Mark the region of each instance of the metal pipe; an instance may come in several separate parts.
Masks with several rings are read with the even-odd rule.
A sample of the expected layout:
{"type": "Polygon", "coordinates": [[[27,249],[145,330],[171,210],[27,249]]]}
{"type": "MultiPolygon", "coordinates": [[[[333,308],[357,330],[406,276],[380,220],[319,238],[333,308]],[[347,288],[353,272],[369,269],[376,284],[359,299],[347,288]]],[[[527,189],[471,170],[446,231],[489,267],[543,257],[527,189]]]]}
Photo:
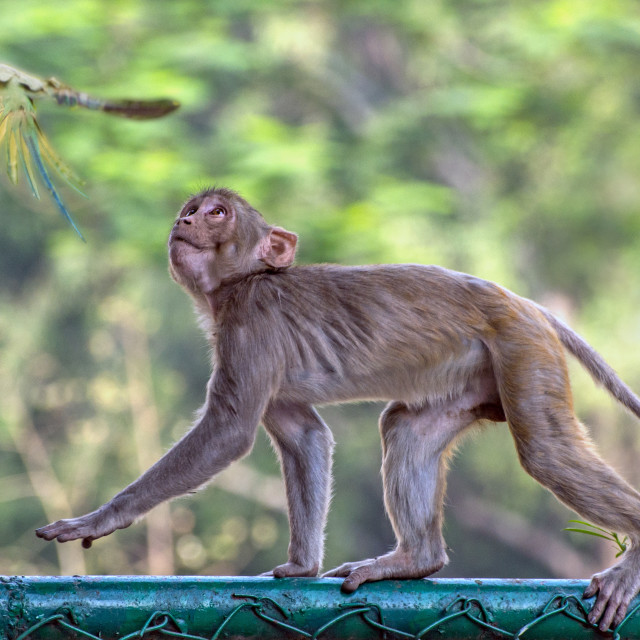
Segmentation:
{"type": "MultiPolygon", "coordinates": [[[[167,637],[185,640],[216,640],[224,638],[358,638],[419,639],[534,638],[538,639],[603,638],[585,619],[594,599],[583,601],[581,595],[588,582],[580,580],[529,580],[437,579],[377,582],[363,585],[350,596],[340,592],[340,579],[288,579],[229,577],[190,577],[86,576],[82,577],[0,577],[0,637],[9,640],[59,640],[67,637],[100,640],[167,637]]],[[[615,639],[640,638],[640,597],[632,603],[628,617],[614,632],[615,639]]]]}

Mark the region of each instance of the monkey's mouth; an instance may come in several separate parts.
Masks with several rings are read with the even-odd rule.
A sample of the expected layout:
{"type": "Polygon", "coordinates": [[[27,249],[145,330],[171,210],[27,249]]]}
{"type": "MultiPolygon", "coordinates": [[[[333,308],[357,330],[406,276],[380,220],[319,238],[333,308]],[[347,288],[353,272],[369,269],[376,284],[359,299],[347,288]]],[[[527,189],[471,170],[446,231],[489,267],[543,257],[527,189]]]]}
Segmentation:
{"type": "Polygon", "coordinates": [[[170,244],[176,242],[181,242],[189,245],[199,250],[203,250],[204,249],[189,239],[181,235],[172,235],[170,238],[170,244]]]}

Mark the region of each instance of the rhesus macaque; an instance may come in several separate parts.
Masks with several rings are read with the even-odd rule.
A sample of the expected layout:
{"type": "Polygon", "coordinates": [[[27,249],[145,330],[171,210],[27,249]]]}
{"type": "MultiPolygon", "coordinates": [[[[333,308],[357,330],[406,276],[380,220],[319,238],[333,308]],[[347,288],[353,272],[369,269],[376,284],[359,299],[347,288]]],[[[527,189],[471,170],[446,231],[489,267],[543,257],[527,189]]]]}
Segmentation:
{"type": "Polygon", "coordinates": [[[148,471],[96,511],[78,518],[59,521],[37,530],[38,537],[62,542],[83,538],[83,546],[130,524],[162,501],[193,491],[250,450],[261,421],[278,451],[286,487],[291,535],[287,562],[273,569],[270,576],[317,576],[322,560],[324,527],[328,509],[333,438],[313,405],[367,399],[389,400],[380,420],[385,505],[397,538],[396,549],[379,557],[345,564],[323,575],[344,577],[343,590],[350,593],[363,583],[385,579],[423,578],[441,569],[448,560],[441,531],[447,457],[455,440],[477,420],[507,421],[524,469],[582,517],[609,530],[628,534],[633,544],[614,567],[593,576],[584,597],[598,595],[589,617],[603,629],[620,622],[640,585],[640,495],[601,459],[575,416],[563,346],[617,399],[640,418],[640,401],[583,339],[538,305],[492,283],[436,266],[400,265],[347,267],[332,265],[293,266],[297,235],[270,225],[242,198],[228,189],[209,189],[187,200],[168,237],[170,274],[192,297],[215,352],[204,408],[193,428],[148,471]]]}

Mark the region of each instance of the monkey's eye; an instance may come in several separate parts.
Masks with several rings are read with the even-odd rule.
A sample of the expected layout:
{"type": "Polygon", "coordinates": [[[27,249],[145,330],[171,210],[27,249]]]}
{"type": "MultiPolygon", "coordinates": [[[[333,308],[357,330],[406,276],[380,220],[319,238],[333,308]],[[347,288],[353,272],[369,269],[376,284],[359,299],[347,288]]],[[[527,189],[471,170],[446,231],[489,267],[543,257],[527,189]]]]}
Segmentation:
{"type": "Polygon", "coordinates": [[[222,217],[226,215],[226,211],[223,207],[219,206],[213,209],[210,213],[210,215],[217,217],[222,217]]]}
{"type": "Polygon", "coordinates": [[[185,213],[185,217],[190,216],[196,213],[198,209],[194,206],[191,206],[185,213]]]}

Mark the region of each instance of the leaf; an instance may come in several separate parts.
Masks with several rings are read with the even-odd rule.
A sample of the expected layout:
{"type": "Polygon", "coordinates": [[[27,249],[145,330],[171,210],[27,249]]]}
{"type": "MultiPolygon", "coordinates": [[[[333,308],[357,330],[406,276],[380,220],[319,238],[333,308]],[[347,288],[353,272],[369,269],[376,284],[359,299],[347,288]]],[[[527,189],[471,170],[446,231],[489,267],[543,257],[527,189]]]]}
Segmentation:
{"type": "Polygon", "coordinates": [[[602,538],[610,541],[614,541],[611,536],[604,535],[596,532],[583,529],[573,528],[564,528],[563,531],[577,532],[602,538]]]}
{"type": "Polygon", "coordinates": [[[7,171],[10,179],[13,184],[17,184],[18,180],[18,163],[17,159],[18,151],[17,134],[15,124],[12,117],[12,120],[8,135],[7,144],[7,171]]]}
{"type": "Polygon", "coordinates": [[[8,120],[9,112],[2,109],[0,112],[0,144],[6,134],[8,125],[9,118],[8,120]]]}
{"type": "Polygon", "coordinates": [[[78,176],[71,170],[57,154],[40,128],[36,120],[34,122],[37,132],[38,144],[43,160],[49,165],[54,167],[61,177],[73,188],[79,193],[84,196],[85,195],[81,190],[79,186],[82,182],[78,176]]]}
{"type": "Polygon", "coordinates": [[[64,205],[54,186],[51,181],[39,151],[37,140],[33,137],[28,137],[27,142],[32,152],[33,158],[40,174],[46,186],[53,198],[60,211],[65,218],[83,241],[87,242],[73,220],[70,214],[64,205]]]}
{"type": "Polygon", "coordinates": [[[627,535],[621,541],[617,532],[609,531],[596,525],[584,521],[572,519],[568,521],[579,524],[592,528],[590,529],[573,528],[573,527],[563,529],[566,531],[576,532],[598,537],[608,540],[614,543],[620,551],[616,554],[616,558],[623,554],[627,548],[627,535]],[[598,531],[593,531],[594,529],[598,531]]]}
{"type": "Polygon", "coordinates": [[[23,135],[19,135],[19,154],[24,171],[31,190],[34,197],[38,199],[40,198],[36,182],[36,178],[33,171],[32,160],[29,146],[27,142],[31,135],[30,133],[19,132],[23,135]]]}
{"type": "Polygon", "coordinates": [[[573,519],[571,519],[567,521],[583,525],[591,528],[596,529],[611,536],[616,535],[611,532],[603,528],[586,521],[577,520],[573,519]]]}

